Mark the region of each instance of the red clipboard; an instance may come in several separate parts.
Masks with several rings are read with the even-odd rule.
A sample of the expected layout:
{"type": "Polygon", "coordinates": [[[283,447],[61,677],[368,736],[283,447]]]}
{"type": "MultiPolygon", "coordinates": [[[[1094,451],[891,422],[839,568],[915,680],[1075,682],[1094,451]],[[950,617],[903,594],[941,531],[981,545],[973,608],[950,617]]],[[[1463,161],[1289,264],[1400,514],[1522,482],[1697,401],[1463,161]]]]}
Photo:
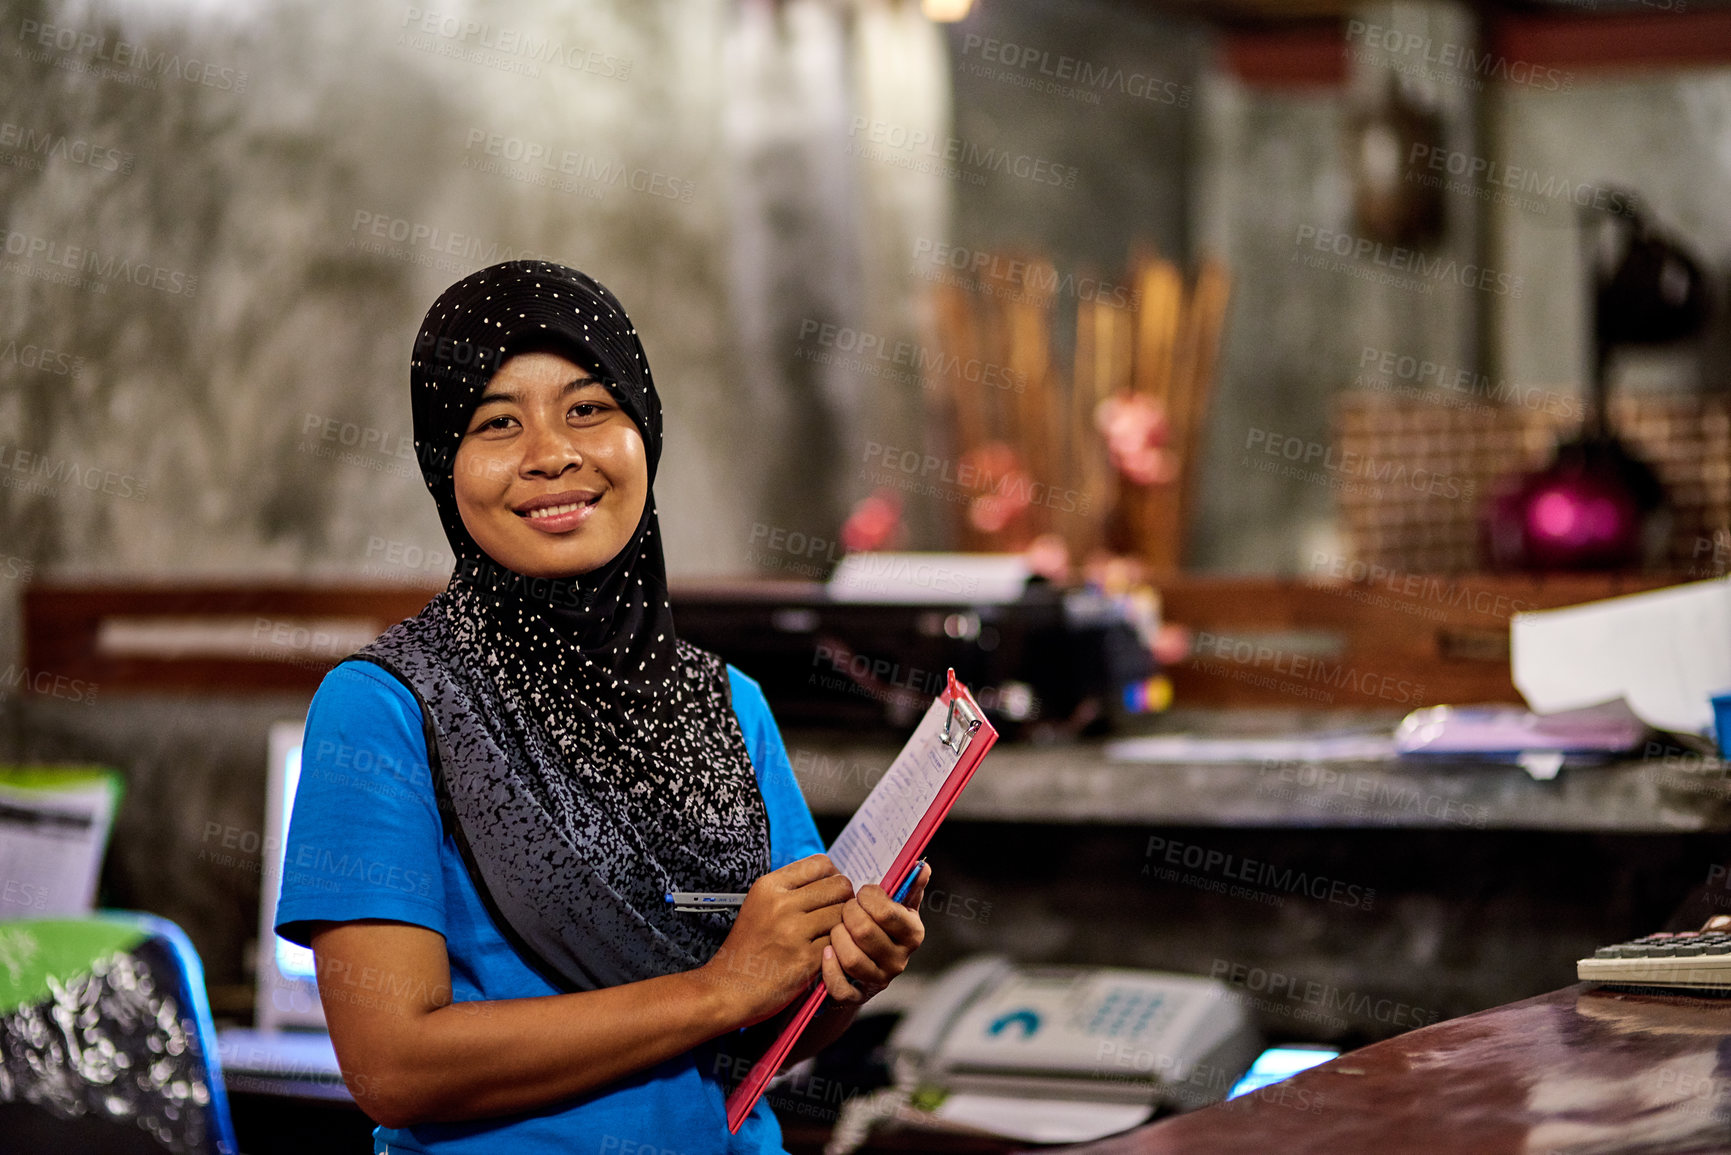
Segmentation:
{"type": "MultiPolygon", "coordinates": [[[[891,892],[909,873],[989,749],[994,745],[999,735],[970,693],[949,669],[946,687],[936,702],[947,708],[940,741],[958,754],[957,760],[879,884],[891,892]],[[965,718],[958,704],[973,718],[965,718]]],[[[728,1130],[736,1134],[827,996],[821,978],[814,983],[793,1018],[726,1101],[728,1130]]],[[[921,740],[930,721],[923,720],[903,752],[921,740]]]]}

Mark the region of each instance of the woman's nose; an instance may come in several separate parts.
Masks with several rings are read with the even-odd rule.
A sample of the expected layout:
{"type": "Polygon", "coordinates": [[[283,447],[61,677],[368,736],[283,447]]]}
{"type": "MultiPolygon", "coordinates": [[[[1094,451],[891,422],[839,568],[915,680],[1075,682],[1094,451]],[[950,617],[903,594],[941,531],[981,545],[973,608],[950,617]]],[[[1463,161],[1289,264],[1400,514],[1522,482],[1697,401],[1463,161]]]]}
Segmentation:
{"type": "Polygon", "coordinates": [[[556,476],[572,466],[582,467],[583,458],[573,431],[562,425],[552,425],[542,422],[526,423],[522,458],[520,466],[523,473],[550,476],[556,476]]]}

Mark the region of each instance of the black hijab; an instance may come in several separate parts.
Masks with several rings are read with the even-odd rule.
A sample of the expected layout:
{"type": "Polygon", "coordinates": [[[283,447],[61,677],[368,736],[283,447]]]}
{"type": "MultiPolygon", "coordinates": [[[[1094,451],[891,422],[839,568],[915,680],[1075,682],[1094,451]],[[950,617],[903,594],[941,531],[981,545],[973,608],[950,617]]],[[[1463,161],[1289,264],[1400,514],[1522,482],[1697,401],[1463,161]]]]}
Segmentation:
{"type": "Polygon", "coordinates": [[[449,585],[420,615],[395,627],[357,656],[384,665],[413,689],[423,705],[436,783],[476,886],[518,951],[564,989],[594,989],[691,968],[710,958],[729,929],[723,916],[677,913],[663,899],[672,890],[743,890],[769,867],[767,818],[720,659],[676,637],[652,488],[632,538],[611,561],[591,572],[560,579],[529,578],[498,563],[476,544],[457,511],[453,478],[455,454],[486,383],[509,356],[551,350],[575,362],[606,387],[642,435],[651,487],[662,449],[662,413],[643,348],[623,308],[609,291],[582,272],[541,261],[515,261],[486,268],[449,287],[429,310],[416,340],[410,373],[416,452],[458,563],[449,585]]]}

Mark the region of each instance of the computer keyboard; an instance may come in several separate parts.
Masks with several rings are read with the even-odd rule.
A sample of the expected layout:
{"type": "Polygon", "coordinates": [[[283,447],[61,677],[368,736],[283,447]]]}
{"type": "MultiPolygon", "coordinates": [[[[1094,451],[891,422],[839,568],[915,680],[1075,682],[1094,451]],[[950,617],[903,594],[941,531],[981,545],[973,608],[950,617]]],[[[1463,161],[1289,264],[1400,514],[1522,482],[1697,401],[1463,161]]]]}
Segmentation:
{"type": "Polygon", "coordinates": [[[1668,933],[1655,933],[1627,942],[1598,948],[1592,957],[1578,960],[1577,972],[1579,980],[1615,985],[1665,987],[1731,994],[1731,934],[1721,930],[1668,933]]]}

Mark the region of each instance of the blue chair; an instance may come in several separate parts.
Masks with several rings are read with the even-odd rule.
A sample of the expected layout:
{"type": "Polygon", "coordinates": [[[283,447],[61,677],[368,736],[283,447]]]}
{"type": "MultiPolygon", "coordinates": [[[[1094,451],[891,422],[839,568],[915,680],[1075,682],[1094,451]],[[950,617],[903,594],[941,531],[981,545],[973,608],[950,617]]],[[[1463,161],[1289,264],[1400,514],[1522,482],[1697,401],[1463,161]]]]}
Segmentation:
{"type": "Polygon", "coordinates": [[[0,1155],[76,1152],[80,1155],[238,1155],[199,958],[183,931],[165,919],[137,912],[101,911],[85,917],[0,921],[0,1155]]]}

